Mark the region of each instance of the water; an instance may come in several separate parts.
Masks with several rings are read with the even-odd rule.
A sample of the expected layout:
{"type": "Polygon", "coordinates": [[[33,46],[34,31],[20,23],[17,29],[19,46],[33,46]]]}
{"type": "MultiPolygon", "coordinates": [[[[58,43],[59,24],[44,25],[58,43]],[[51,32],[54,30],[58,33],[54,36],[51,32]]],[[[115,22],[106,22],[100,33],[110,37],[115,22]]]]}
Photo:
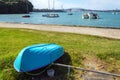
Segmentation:
{"type": "Polygon", "coordinates": [[[65,25],[69,25],[84,26],[88,26],[103,27],[109,27],[116,28],[120,28],[120,13],[119,13],[115,15],[110,12],[97,12],[98,16],[99,14],[100,19],[98,19],[94,20],[96,19],[89,20],[91,19],[82,19],[82,16],[83,12],[74,12],[73,15],[66,15],[69,13],[58,13],[60,17],[58,18],[50,18],[42,17],[43,14],[47,14],[46,13],[40,12],[34,12],[30,13],[30,15],[32,17],[28,18],[22,18],[23,15],[26,15],[24,14],[0,14],[0,22],[10,22],[23,23],[38,24],[52,24],[65,25]]]}

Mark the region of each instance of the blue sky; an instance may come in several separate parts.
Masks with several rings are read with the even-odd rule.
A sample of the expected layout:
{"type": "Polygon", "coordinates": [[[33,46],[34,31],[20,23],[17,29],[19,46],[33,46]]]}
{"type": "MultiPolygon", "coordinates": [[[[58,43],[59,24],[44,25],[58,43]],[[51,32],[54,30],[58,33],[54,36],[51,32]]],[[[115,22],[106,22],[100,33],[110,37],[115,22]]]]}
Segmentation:
{"type": "MultiPolygon", "coordinates": [[[[55,4],[56,5],[54,5],[56,9],[66,8],[64,9],[69,8],[79,8],[92,9],[102,10],[106,10],[110,9],[108,10],[115,9],[120,9],[120,0],[54,0],[55,4]]],[[[31,1],[33,4],[35,9],[36,8],[40,9],[44,8],[48,8],[48,0],[28,0],[31,1]]],[[[50,2],[51,6],[52,9],[53,5],[52,7],[53,3],[53,0],[50,0],[51,4],[50,2]]]]}

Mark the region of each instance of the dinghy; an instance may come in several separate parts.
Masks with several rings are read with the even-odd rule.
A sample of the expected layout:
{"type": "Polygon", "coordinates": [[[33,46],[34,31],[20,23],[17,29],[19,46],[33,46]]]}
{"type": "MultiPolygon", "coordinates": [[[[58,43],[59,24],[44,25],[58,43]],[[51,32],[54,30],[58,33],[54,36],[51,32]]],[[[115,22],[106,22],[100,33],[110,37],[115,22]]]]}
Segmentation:
{"type": "Polygon", "coordinates": [[[64,50],[62,46],[54,44],[36,44],[38,45],[34,45],[26,47],[22,50],[21,51],[18,55],[14,62],[14,68],[17,70],[15,71],[22,72],[29,72],[37,69],[42,68],[52,63],[58,59],[64,54],[64,50]]]}

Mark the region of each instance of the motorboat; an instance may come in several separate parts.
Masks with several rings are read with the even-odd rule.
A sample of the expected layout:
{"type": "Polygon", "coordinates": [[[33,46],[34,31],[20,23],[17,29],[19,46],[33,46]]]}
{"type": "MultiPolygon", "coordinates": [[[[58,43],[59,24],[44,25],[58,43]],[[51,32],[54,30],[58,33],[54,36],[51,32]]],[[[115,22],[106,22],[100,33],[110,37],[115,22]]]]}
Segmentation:
{"type": "Polygon", "coordinates": [[[82,19],[98,19],[99,17],[97,13],[85,13],[82,15],[82,19]]]}
{"type": "Polygon", "coordinates": [[[48,14],[46,17],[51,18],[55,18],[59,17],[59,14],[53,13],[48,14]]]}
{"type": "Polygon", "coordinates": [[[73,13],[68,13],[68,15],[73,15],[73,13]]]}
{"type": "Polygon", "coordinates": [[[46,17],[50,14],[43,14],[42,17],[46,17]]]}
{"type": "Polygon", "coordinates": [[[86,13],[85,13],[82,15],[82,19],[89,19],[89,15],[86,13]]]}
{"type": "Polygon", "coordinates": [[[31,16],[29,15],[25,15],[21,17],[25,18],[29,18],[31,16]]]}
{"type": "Polygon", "coordinates": [[[43,14],[42,17],[54,18],[60,17],[59,16],[59,14],[53,13],[49,13],[47,14],[43,14]]]}

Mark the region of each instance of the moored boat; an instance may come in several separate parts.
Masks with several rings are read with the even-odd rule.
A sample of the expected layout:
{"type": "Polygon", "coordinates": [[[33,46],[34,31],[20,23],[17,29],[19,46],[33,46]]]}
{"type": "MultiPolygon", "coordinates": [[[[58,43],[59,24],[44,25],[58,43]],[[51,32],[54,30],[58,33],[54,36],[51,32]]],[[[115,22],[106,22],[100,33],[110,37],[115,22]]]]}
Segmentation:
{"type": "Polygon", "coordinates": [[[43,14],[42,17],[46,17],[50,14],[43,14]]]}
{"type": "Polygon", "coordinates": [[[31,16],[29,15],[25,15],[21,17],[25,18],[29,18],[31,16]]]}
{"type": "Polygon", "coordinates": [[[115,12],[112,12],[112,14],[117,15],[119,13],[115,12]]]}
{"type": "Polygon", "coordinates": [[[51,13],[49,14],[45,17],[51,18],[55,18],[59,17],[59,15],[55,13],[51,13]]]}
{"type": "Polygon", "coordinates": [[[21,51],[18,55],[14,62],[14,69],[15,67],[16,71],[21,72],[27,72],[32,71],[37,69],[42,68],[52,63],[58,59],[64,54],[64,50],[62,46],[54,44],[36,44],[38,45],[34,45],[26,47],[22,50],[21,51]]]}
{"type": "MultiPolygon", "coordinates": [[[[26,3],[26,13],[29,13],[29,8],[27,0],[26,3]]],[[[25,18],[29,18],[31,16],[29,15],[25,15],[21,17],[25,18]]]]}
{"type": "MultiPolygon", "coordinates": [[[[42,17],[53,18],[58,18],[59,16],[59,14],[55,13],[46,13],[48,14],[43,14],[42,17]]],[[[49,7],[48,9],[50,12],[50,1],[48,0],[48,5],[49,7]]],[[[53,1],[53,9],[51,11],[55,11],[54,8],[54,0],[53,1]]]]}
{"type": "Polygon", "coordinates": [[[89,19],[89,17],[87,13],[86,13],[82,15],[82,19],[89,19]]]}
{"type": "Polygon", "coordinates": [[[47,14],[43,14],[42,17],[54,18],[60,17],[59,16],[59,14],[53,13],[49,13],[47,14]]]}
{"type": "Polygon", "coordinates": [[[99,17],[97,13],[85,13],[82,15],[82,19],[98,19],[99,17]]]}
{"type": "Polygon", "coordinates": [[[68,13],[68,15],[73,15],[73,13],[68,13]]]}

